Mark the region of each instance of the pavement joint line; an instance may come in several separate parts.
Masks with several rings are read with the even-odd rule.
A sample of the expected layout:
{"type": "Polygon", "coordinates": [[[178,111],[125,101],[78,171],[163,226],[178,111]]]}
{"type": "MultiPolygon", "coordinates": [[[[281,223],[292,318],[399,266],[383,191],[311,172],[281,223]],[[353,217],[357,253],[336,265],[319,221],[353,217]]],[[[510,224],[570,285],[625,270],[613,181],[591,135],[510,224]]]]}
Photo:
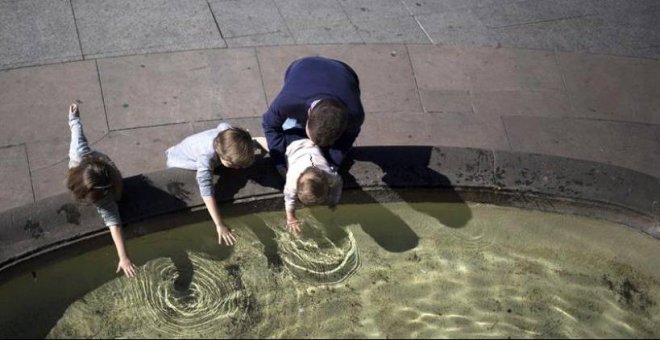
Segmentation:
{"type": "Polygon", "coordinates": [[[36,198],[33,181],[32,178],[32,171],[30,166],[30,162],[27,147],[28,146],[24,143],[20,144],[23,146],[25,157],[27,162],[27,166],[28,174],[30,180],[30,184],[33,201],[34,202],[36,202],[36,198]]]}
{"type": "Polygon", "coordinates": [[[559,54],[556,47],[553,50],[553,52],[555,63],[559,71],[561,77],[564,93],[567,99],[569,104],[570,112],[574,115],[576,112],[573,101],[572,97],[568,89],[567,84],[565,77],[564,70],[559,59],[559,54]]]}
{"type": "Polygon", "coordinates": [[[568,116],[557,116],[553,117],[549,116],[535,116],[515,114],[512,115],[508,114],[501,117],[510,117],[544,119],[578,120],[583,121],[601,122],[608,123],[639,125],[654,128],[660,128],[660,123],[641,122],[637,121],[631,121],[611,119],[598,118],[590,117],[568,116]]]}
{"type": "Polygon", "coordinates": [[[411,17],[412,17],[420,28],[424,33],[427,38],[431,42],[432,46],[436,44],[430,35],[418,19],[417,16],[415,16],[413,12],[409,7],[404,0],[400,0],[400,1],[406,9],[411,17]]]}
{"type": "Polygon", "coordinates": [[[77,39],[79,43],[80,54],[83,60],[85,60],[85,56],[83,52],[82,43],[81,39],[80,38],[79,28],[78,27],[74,9],[73,4],[73,0],[68,0],[70,5],[73,18],[74,25],[76,30],[77,38],[77,39]]]}
{"type": "Polygon", "coordinates": [[[210,12],[220,35],[221,39],[225,40],[222,32],[219,26],[219,24],[213,11],[209,2],[210,1],[206,1],[207,4],[210,12]]]}
{"type": "MultiPolygon", "coordinates": [[[[202,122],[200,121],[181,121],[183,122],[179,122],[165,123],[152,125],[142,126],[138,126],[130,127],[115,129],[110,130],[109,132],[120,132],[134,130],[152,128],[171,126],[180,125],[191,124],[197,122],[202,122]]],[[[210,120],[208,121],[212,121],[214,120],[210,120]]],[[[221,117],[220,120],[222,120],[221,117]]]]}
{"type": "Polygon", "coordinates": [[[97,80],[98,78],[100,92],[103,105],[103,109],[106,123],[107,131],[110,132],[109,122],[107,112],[106,104],[104,96],[103,87],[100,74],[100,69],[98,63],[98,59],[95,59],[95,62],[97,74],[97,80]]]}
{"type": "Polygon", "coordinates": [[[275,7],[277,10],[279,16],[282,20],[289,34],[294,42],[295,45],[298,45],[298,43],[296,38],[293,34],[290,27],[288,23],[282,14],[281,10],[277,4],[277,1],[275,0],[271,0],[271,2],[275,7]]]}
{"type": "Polygon", "coordinates": [[[346,17],[348,21],[353,27],[358,34],[359,37],[363,44],[365,44],[365,40],[364,39],[360,33],[359,27],[353,22],[344,6],[343,6],[341,1],[337,1],[338,4],[342,11],[346,17]]]}
{"type": "Polygon", "coordinates": [[[421,108],[423,112],[427,111],[423,103],[417,79],[415,69],[412,62],[410,52],[408,45],[409,44],[404,44],[404,45],[406,49],[407,56],[411,70],[415,85],[415,91],[421,108]]]}
{"type": "Polygon", "coordinates": [[[549,19],[534,21],[519,23],[507,25],[495,26],[486,26],[487,28],[492,29],[503,29],[517,27],[533,25],[537,24],[554,22],[571,20],[592,17],[596,15],[587,14],[585,15],[581,15],[564,17],[549,19]]]}
{"type": "Polygon", "coordinates": [[[266,105],[266,110],[268,110],[269,104],[270,104],[267,96],[265,83],[264,80],[261,64],[258,51],[256,47],[254,48],[253,48],[256,61],[260,77],[261,84],[262,86],[262,90],[264,97],[266,105]]]}
{"type": "Polygon", "coordinates": [[[513,146],[512,146],[508,131],[506,122],[505,122],[504,118],[505,117],[500,115],[499,120],[502,125],[503,129],[504,127],[505,136],[507,140],[507,143],[509,147],[509,150],[513,151],[513,146]]]}

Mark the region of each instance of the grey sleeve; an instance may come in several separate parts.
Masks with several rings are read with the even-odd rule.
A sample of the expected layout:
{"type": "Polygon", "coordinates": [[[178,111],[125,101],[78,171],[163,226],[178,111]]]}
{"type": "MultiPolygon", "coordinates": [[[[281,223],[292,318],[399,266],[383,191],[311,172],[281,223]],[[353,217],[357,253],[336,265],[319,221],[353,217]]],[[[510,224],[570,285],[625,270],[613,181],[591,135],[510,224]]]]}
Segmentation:
{"type": "Polygon", "coordinates": [[[197,169],[196,178],[200,192],[202,197],[211,197],[214,195],[213,178],[213,172],[210,166],[210,161],[204,157],[199,157],[197,164],[197,169]]]}
{"type": "Polygon", "coordinates": [[[69,119],[69,124],[71,132],[71,140],[69,152],[69,168],[77,165],[81,161],[84,156],[88,154],[92,151],[88,144],[87,140],[84,134],[82,124],[79,117],[76,117],[70,114],[69,119]]]}
{"type": "Polygon", "coordinates": [[[109,227],[114,226],[121,226],[122,224],[117,204],[109,195],[103,199],[95,204],[97,211],[101,217],[105,224],[105,225],[109,227]]]}

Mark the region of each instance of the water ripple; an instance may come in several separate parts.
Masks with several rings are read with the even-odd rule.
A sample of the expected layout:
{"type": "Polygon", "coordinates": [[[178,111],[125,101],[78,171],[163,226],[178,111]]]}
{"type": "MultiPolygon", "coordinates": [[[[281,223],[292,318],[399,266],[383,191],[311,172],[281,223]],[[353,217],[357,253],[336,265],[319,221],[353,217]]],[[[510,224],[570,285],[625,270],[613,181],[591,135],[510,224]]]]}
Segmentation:
{"type": "Polygon", "coordinates": [[[249,289],[243,284],[240,268],[235,265],[226,265],[191,252],[189,256],[194,272],[190,286],[185,290],[177,290],[173,285],[179,273],[169,258],[159,258],[151,261],[141,268],[139,276],[132,280],[123,278],[112,281],[87,295],[80,301],[72,305],[66,313],[70,317],[61,319],[48,337],[76,337],[80,334],[72,334],[68,332],[76,328],[68,325],[79,325],[79,318],[85,318],[85,324],[98,325],[99,330],[87,329],[84,335],[94,334],[99,337],[171,337],[178,338],[206,336],[213,334],[225,334],[230,335],[236,331],[237,325],[245,326],[255,308],[255,301],[249,289]],[[121,326],[126,323],[133,324],[132,329],[125,329],[121,326]],[[96,322],[90,322],[94,317],[103,319],[96,322]],[[141,325],[140,329],[135,329],[135,324],[141,325]],[[103,327],[111,323],[114,327],[103,327]]]}

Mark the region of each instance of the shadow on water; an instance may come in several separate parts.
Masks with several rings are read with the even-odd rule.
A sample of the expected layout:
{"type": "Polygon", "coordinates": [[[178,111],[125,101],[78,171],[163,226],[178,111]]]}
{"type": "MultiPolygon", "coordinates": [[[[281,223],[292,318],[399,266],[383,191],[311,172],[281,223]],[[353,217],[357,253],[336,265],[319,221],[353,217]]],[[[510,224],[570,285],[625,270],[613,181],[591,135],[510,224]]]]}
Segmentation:
{"type": "Polygon", "coordinates": [[[472,216],[470,209],[454,189],[448,178],[429,167],[433,148],[421,146],[407,146],[403,147],[374,147],[354,149],[339,170],[344,182],[344,196],[351,196],[350,200],[362,203],[372,203],[362,216],[335,216],[326,209],[313,209],[313,214],[321,221],[334,221],[326,229],[333,240],[346,237],[346,233],[339,228],[332,228],[332,224],[345,225],[359,222],[365,232],[371,236],[380,246],[391,252],[403,252],[416,247],[419,241],[419,237],[415,233],[401,218],[381,205],[374,192],[370,192],[359,185],[355,176],[359,174],[363,182],[371,182],[375,184],[385,184],[391,191],[388,195],[396,195],[396,199],[411,203],[410,207],[437,220],[444,225],[453,228],[460,228],[466,225],[472,216]],[[424,192],[400,190],[411,187],[434,188],[424,192]],[[423,203],[434,202],[456,203],[451,205],[432,205],[423,203]]]}
{"type": "MultiPolygon", "coordinates": [[[[283,188],[284,181],[275,170],[270,158],[262,157],[258,156],[255,160],[254,164],[247,168],[243,169],[234,169],[221,166],[215,169],[215,173],[219,178],[214,186],[216,199],[220,201],[235,197],[241,192],[240,196],[249,196],[257,192],[263,192],[263,187],[272,189],[273,194],[281,192],[283,188]],[[247,184],[252,181],[260,186],[251,186],[247,184]]],[[[278,248],[274,231],[267,226],[264,221],[251,215],[246,213],[243,219],[246,223],[247,227],[252,230],[264,247],[264,254],[268,261],[269,266],[276,268],[280,267],[282,263],[278,253],[278,248]]],[[[260,153],[265,155],[266,151],[262,149],[260,153]]],[[[241,212],[240,208],[237,212],[241,212]]]]}

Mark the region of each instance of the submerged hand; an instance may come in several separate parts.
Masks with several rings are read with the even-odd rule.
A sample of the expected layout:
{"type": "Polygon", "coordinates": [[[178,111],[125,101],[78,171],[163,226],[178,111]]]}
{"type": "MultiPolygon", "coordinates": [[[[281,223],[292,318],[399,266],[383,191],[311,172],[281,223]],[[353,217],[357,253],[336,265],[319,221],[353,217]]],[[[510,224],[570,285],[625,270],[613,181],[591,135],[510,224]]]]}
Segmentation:
{"type": "Polygon", "coordinates": [[[127,256],[126,258],[124,258],[120,259],[116,272],[117,274],[120,270],[124,270],[123,271],[127,277],[132,278],[136,275],[137,268],[131,261],[127,256]]]}
{"type": "Polygon", "coordinates": [[[235,236],[230,229],[225,226],[222,225],[216,226],[216,228],[218,235],[218,242],[221,246],[224,240],[227,245],[233,245],[233,244],[236,240],[235,236]]]}
{"type": "Polygon", "coordinates": [[[288,219],[287,222],[287,229],[291,232],[295,234],[299,233],[301,230],[301,222],[297,219],[288,219]]]}

